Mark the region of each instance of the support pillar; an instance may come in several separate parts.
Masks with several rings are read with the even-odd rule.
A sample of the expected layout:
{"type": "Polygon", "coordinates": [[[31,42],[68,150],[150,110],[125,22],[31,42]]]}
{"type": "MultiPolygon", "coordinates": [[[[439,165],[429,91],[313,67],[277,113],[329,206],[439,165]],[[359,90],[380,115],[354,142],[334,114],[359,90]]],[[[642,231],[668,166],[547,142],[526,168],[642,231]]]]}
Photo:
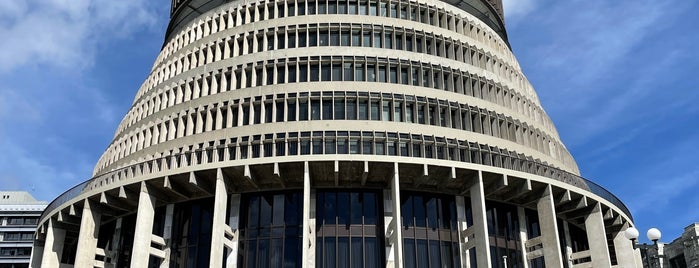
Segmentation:
{"type": "Polygon", "coordinates": [[[609,250],[607,242],[606,233],[601,206],[598,202],[591,213],[585,217],[585,226],[590,249],[590,253],[592,261],[591,263],[593,267],[601,267],[599,268],[611,267],[611,263],[609,250]]]}
{"type": "Polygon", "coordinates": [[[563,229],[562,231],[564,235],[565,239],[565,247],[566,245],[565,252],[566,254],[563,261],[567,263],[567,266],[564,267],[567,267],[572,268],[573,266],[572,257],[573,251],[571,243],[571,238],[569,229],[569,225],[567,221],[563,221],[563,229]]]}
{"type": "Polygon", "coordinates": [[[216,181],[215,190],[212,226],[210,257],[210,267],[222,267],[223,263],[223,257],[224,250],[225,228],[227,228],[226,224],[227,204],[228,198],[225,181],[221,173],[221,169],[218,169],[216,181]]]}
{"type": "Polygon", "coordinates": [[[518,206],[518,215],[519,229],[520,245],[521,251],[522,257],[521,255],[522,260],[523,268],[529,268],[529,261],[527,257],[526,243],[525,243],[528,239],[527,228],[526,215],[524,207],[518,206]]]}
{"type": "Polygon", "coordinates": [[[474,244],[476,251],[476,263],[478,268],[484,267],[487,268],[492,267],[487,226],[487,220],[485,204],[485,198],[482,172],[478,171],[478,177],[475,184],[470,188],[470,195],[474,225],[470,228],[474,228],[473,235],[474,233],[474,244]]]}
{"type": "Polygon", "coordinates": [[[44,246],[39,245],[37,242],[36,237],[35,240],[33,244],[32,250],[30,258],[30,262],[29,267],[40,267],[43,256],[44,250],[44,246]]]}
{"type": "Polygon", "coordinates": [[[98,226],[100,225],[101,215],[98,211],[93,211],[92,201],[85,199],[81,220],[74,266],[76,268],[93,268],[95,265],[95,258],[96,254],[99,230],[98,226]]]}
{"type": "Polygon", "coordinates": [[[165,258],[162,259],[160,266],[162,268],[167,268],[171,265],[169,265],[172,242],[172,231],[174,216],[174,204],[168,204],[166,207],[166,211],[163,232],[163,238],[166,243],[166,246],[163,251],[165,252],[165,258]]]}
{"type": "Polygon", "coordinates": [[[131,262],[131,268],[143,267],[147,267],[149,260],[151,248],[152,232],[155,211],[154,210],[155,201],[148,191],[148,187],[145,182],[142,182],[139,197],[136,220],[133,243],[131,262]]]}
{"type": "Polygon", "coordinates": [[[303,198],[303,212],[302,251],[302,266],[306,268],[311,268],[315,267],[315,222],[311,220],[311,186],[309,165],[308,162],[304,162],[303,198]]]}
{"type": "Polygon", "coordinates": [[[544,260],[546,267],[563,267],[563,263],[561,255],[561,248],[558,240],[559,236],[559,232],[557,226],[557,222],[555,208],[551,186],[548,185],[544,193],[537,203],[537,209],[541,234],[541,240],[543,247],[544,260]]]}
{"type": "Polygon", "coordinates": [[[636,255],[632,245],[631,241],[625,237],[624,231],[631,226],[627,221],[622,229],[622,230],[616,233],[613,241],[615,249],[618,265],[621,267],[643,267],[636,255]]]}
{"type": "Polygon", "coordinates": [[[401,224],[400,197],[400,183],[398,163],[394,163],[394,173],[390,183],[390,189],[384,191],[383,199],[384,209],[384,221],[385,233],[387,242],[386,247],[386,254],[387,258],[386,263],[386,268],[400,268],[403,264],[403,251],[402,246],[403,244],[401,224]]]}
{"type": "Polygon", "coordinates": [[[226,259],[226,267],[231,268],[237,268],[237,262],[239,239],[239,224],[240,218],[241,194],[233,194],[230,199],[229,210],[230,214],[229,219],[229,225],[234,235],[231,241],[232,243],[230,248],[228,248],[226,259]]]}
{"type": "Polygon", "coordinates": [[[62,254],[64,246],[65,234],[65,230],[55,227],[56,221],[52,218],[48,220],[48,225],[43,254],[42,253],[41,267],[59,267],[62,254]]]}

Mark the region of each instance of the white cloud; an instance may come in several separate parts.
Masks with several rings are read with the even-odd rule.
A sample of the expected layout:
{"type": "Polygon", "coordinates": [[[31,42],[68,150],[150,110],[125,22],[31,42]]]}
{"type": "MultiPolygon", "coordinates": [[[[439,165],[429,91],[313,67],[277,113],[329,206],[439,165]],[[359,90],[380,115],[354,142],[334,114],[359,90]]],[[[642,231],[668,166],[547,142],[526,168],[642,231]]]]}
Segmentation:
{"type": "Polygon", "coordinates": [[[121,0],[117,1],[105,0],[37,0],[21,1],[8,0],[0,2],[0,36],[6,37],[0,44],[0,73],[11,71],[26,65],[40,66],[45,65],[62,68],[67,67],[74,69],[79,69],[90,65],[97,45],[101,42],[103,34],[107,32],[111,35],[128,33],[137,27],[152,27],[156,20],[151,1],[143,0],[121,0]]]}
{"type": "Polygon", "coordinates": [[[537,4],[537,0],[503,0],[504,10],[507,25],[516,25],[518,20],[526,16],[536,8],[537,4]]]}

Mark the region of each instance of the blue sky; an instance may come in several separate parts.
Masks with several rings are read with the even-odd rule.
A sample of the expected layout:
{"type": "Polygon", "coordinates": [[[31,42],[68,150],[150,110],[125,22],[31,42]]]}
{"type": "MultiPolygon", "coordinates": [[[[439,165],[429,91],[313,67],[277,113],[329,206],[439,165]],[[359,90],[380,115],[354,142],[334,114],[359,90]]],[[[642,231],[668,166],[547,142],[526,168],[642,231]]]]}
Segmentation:
{"type": "MultiPolygon", "coordinates": [[[[564,142],[577,160],[583,176],[601,184],[622,199],[631,210],[642,233],[650,227],[660,227],[666,241],[678,236],[686,225],[699,220],[699,83],[699,55],[696,51],[699,20],[693,13],[699,6],[697,1],[603,0],[505,0],[505,7],[510,41],[525,73],[536,89],[545,109],[554,121],[564,142]]],[[[50,201],[65,190],[90,177],[94,164],[111,140],[117,125],[130,105],[137,89],[145,78],[161,46],[169,9],[167,0],[6,0],[0,2],[0,106],[0,190],[28,190],[39,199],[50,201]]]]}

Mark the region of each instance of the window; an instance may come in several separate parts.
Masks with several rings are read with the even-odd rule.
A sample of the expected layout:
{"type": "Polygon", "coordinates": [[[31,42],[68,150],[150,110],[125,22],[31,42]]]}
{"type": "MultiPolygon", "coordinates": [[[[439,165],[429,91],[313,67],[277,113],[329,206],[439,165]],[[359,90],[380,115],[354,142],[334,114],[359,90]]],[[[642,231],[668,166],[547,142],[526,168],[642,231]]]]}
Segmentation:
{"type": "Polygon", "coordinates": [[[380,193],[367,192],[324,191],[319,190],[316,195],[316,217],[317,221],[316,244],[316,265],[323,268],[346,267],[383,267],[383,262],[383,227],[380,215],[382,215],[380,193]]]}
{"type": "Polygon", "coordinates": [[[406,192],[401,194],[401,208],[403,227],[403,244],[405,267],[460,267],[459,246],[457,236],[456,208],[453,197],[406,192]],[[445,236],[439,233],[452,234],[445,236]]]}
{"type": "Polygon", "coordinates": [[[241,246],[243,267],[301,267],[302,260],[297,257],[301,254],[302,244],[302,216],[302,192],[288,192],[286,193],[270,193],[243,195],[241,202],[242,233],[241,246]]]}

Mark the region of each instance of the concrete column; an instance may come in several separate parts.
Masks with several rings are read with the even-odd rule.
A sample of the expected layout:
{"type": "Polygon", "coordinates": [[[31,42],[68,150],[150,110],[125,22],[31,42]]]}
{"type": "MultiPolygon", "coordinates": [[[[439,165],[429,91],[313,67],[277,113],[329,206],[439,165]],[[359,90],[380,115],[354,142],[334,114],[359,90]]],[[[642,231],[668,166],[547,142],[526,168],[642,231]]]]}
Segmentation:
{"type": "Polygon", "coordinates": [[[519,232],[521,253],[522,254],[521,259],[522,257],[523,268],[529,268],[529,261],[527,258],[527,253],[525,243],[528,239],[527,229],[526,216],[524,207],[519,206],[518,210],[519,232]]]}
{"type": "Polygon", "coordinates": [[[224,244],[226,223],[227,205],[228,198],[225,181],[224,180],[221,169],[218,169],[216,181],[214,201],[214,208],[213,217],[210,256],[210,267],[222,267],[223,261],[222,257],[224,252],[224,244]]]}
{"type": "Polygon", "coordinates": [[[232,268],[236,268],[237,264],[239,233],[240,210],[241,200],[241,194],[232,194],[230,200],[229,208],[230,215],[228,224],[232,230],[234,234],[232,241],[232,247],[228,249],[228,254],[226,258],[226,267],[232,268]]]}
{"type": "Polygon", "coordinates": [[[624,232],[626,229],[630,227],[629,223],[625,223],[623,228],[618,232],[616,234],[613,241],[615,249],[618,265],[621,267],[643,267],[638,258],[637,260],[631,241],[625,237],[624,232]]]}
{"type": "Polygon", "coordinates": [[[165,252],[165,258],[161,261],[160,268],[168,268],[169,266],[172,242],[172,229],[174,217],[174,204],[168,204],[166,207],[166,211],[163,232],[163,238],[166,242],[166,246],[163,251],[165,252]]]}
{"type": "Polygon", "coordinates": [[[90,199],[86,199],[85,198],[80,227],[74,267],[79,268],[84,267],[89,268],[93,268],[95,264],[95,259],[99,229],[101,218],[101,214],[97,211],[93,210],[90,199]]]}
{"type": "Polygon", "coordinates": [[[571,268],[572,266],[573,268],[572,255],[573,251],[571,243],[571,239],[569,230],[569,226],[568,222],[564,221],[563,222],[563,229],[562,231],[564,235],[565,239],[565,244],[566,248],[565,251],[566,255],[564,257],[564,262],[567,263],[567,267],[571,268]]]}
{"type": "Polygon", "coordinates": [[[112,267],[116,267],[117,263],[117,258],[120,251],[120,247],[121,231],[123,218],[117,218],[115,224],[115,226],[112,238],[110,243],[111,247],[109,250],[110,250],[111,263],[105,265],[106,268],[112,267]]]}
{"type": "Polygon", "coordinates": [[[303,195],[303,212],[302,249],[302,258],[303,262],[302,266],[306,268],[311,268],[315,267],[315,236],[314,234],[315,224],[311,222],[311,186],[309,165],[308,162],[304,162],[304,172],[303,195]]]}
{"type": "Polygon", "coordinates": [[[155,215],[154,207],[155,199],[149,194],[147,186],[145,182],[142,182],[139,197],[133,243],[131,262],[131,268],[144,267],[148,265],[150,255],[152,231],[154,220],[154,213],[155,215]]]}
{"type": "Polygon", "coordinates": [[[484,267],[488,268],[491,267],[491,261],[489,243],[485,202],[485,198],[482,172],[478,170],[478,177],[476,183],[471,187],[470,192],[471,203],[474,225],[470,228],[474,228],[474,241],[477,257],[476,259],[477,267],[484,267]]]}
{"type": "Polygon", "coordinates": [[[65,235],[66,231],[55,226],[56,222],[53,218],[49,219],[46,237],[41,261],[41,267],[59,267],[62,254],[64,246],[65,235]]]}
{"type": "Polygon", "coordinates": [[[386,268],[398,268],[402,267],[403,261],[403,251],[402,247],[403,243],[400,204],[400,181],[399,176],[398,163],[394,163],[394,174],[390,184],[390,189],[384,191],[384,216],[385,234],[387,237],[388,244],[386,246],[386,253],[387,257],[386,268]]]}
{"type": "Polygon", "coordinates": [[[537,209],[541,234],[541,240],[543,247],[544,260],[546,267],[563,267],[563,262],[562,262],[560,245],[558,240],[559,236],[557,225],[556,215],[554,202],[551,187],[552,186],[548,185],[542,197],[537,201],[537,209]]]}
{"type": "Polygon", "coordinates": [[[606,235],[606,234],[601,206],[598,202],[591,213],[585,217],[585,225],[587,236],[589,243],[592,262],[592,266],[598,268],[611,267],[610,255],[606,235]]]}
{"type": "Polygon", "coordinates": [[[35,240],[33,244],[32,251],[31,253],[29,267],[40,267],[43,256],[44,250],[44,246],[38,244],[36,240],[35,240]]]}
{"type": "Polygon", "coordinates": [[[467,209],[464,196],[456,196],[455,201],[457,212],[457,224],[459,232],[458,234],[459,238],[460,256],[460,260],[462,267],[471,268],[476,268],[471,266],[471,258],[476,256],[470,256],[469,246],[465,239],[467,235],[463,233],[469,228],[466,216],[466,211],[467,209]]]}

